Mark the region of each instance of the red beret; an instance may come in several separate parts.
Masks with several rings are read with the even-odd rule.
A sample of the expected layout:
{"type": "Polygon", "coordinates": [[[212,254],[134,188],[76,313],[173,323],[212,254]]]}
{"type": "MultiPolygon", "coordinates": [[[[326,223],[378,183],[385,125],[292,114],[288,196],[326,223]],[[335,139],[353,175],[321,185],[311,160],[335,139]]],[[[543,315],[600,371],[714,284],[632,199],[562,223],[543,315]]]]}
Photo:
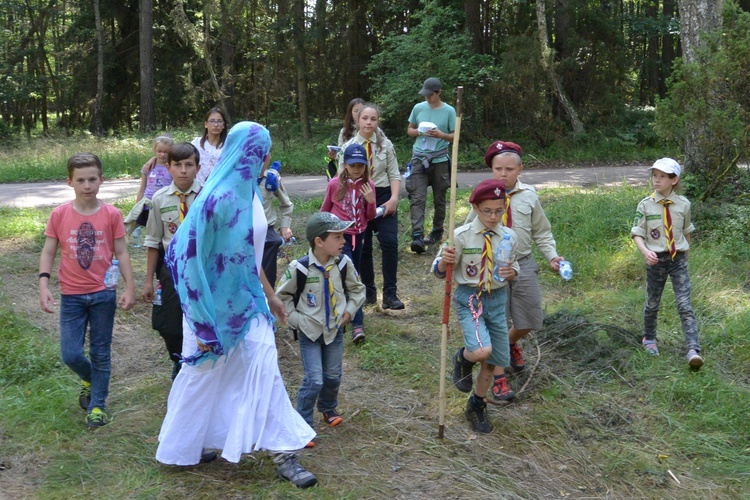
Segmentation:
{"type": "Polygon", "coordinates": [[[484,157],[486,166],[492,168],[492,161],[493,157],[499,154],[507,152],[517,154],[520,158],[522,154],[522,148],[518,144],[511,142],[495,141],[487,150],[484,157]]]}
{"type": "Polygon", "coordinates": [[[469,203],[476,204],[486,200],[496,200],[505,198],[506,186],[504,181],[492,179],[487,179],[478,184],[470,196],[469,203]]]}

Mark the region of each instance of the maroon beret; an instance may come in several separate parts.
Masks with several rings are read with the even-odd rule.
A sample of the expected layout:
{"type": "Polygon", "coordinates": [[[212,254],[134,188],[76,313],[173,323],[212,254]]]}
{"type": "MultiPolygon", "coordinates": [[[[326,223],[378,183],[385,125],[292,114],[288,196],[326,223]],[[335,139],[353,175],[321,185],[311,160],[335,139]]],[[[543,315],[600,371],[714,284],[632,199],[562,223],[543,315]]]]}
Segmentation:
{"type": "Polygon", "coordinates": [[[499,154],[508,152],[513,153],[521,157],[522,153],[522,148],[517,144],[512,142],[496,141],[488,148],[484,157],[486,166],[492,168],[492,161],[493,157],[499,154]]]}
{"type": "Polygon", "coordinates": [[[479,183],[470,195],[469,202],[473,204],[477,204],[486,200],[496,200],[505,198],[506,186],[504,181],[493,179],[488,179],[479,183]]]}

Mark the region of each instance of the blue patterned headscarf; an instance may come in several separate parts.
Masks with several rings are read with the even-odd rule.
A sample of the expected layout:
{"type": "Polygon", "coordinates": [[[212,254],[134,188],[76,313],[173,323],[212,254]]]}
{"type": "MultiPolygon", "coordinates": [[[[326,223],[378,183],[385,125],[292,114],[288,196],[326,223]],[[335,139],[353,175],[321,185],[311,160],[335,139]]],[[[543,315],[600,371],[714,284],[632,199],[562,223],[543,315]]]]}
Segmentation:
{"type": "Polygon", "coordinates": [[[271,147],[271,139],[267,128],[253,122],[242,122],[235,125],[229,132],[219,160],[198,197],[194,201],[166,251],[165,261],[169,268],[187,321],[200,341],[212,349],[202,354],[196,347],[196,354],[183,358],[186,364],[199,364],[208,359],[215,360],[240,342],[249,328],[251,320],[260,314],[265,315],[272,323],[273,317],[269,310],[256,266],[253,221],[253,197],[258,195],[257,178],[271,147]]]}

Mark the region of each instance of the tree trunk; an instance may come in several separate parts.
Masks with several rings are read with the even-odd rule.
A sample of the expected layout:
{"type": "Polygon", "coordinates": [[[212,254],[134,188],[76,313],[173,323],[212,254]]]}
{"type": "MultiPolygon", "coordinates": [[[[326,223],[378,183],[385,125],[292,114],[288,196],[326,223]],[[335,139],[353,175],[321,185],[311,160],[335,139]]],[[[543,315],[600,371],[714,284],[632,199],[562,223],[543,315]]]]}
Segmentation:
{"type": "Polygon", "coordinates": [[[102,115],[104,88],[104,61],[103,36],[100,11],[99,0],[94,0],[93,5],[95,17],[95,27],[97,50],[97,87],[92,120],[93,127],[93,131],[96,136],[103,136],[102,115]]]}
{"type": "Polygon", "coordinates": [[[155,103],[154,74],[153,51],[153,0],[140,0],[140,13],[139,18],[140,26],[139,35],[140,91],[140,132],[146,132],[156,130],[155,103]]]}
{"type": "Polygon", "coordinates": [[[546,18],[546,11],[545,0],[536,0],[536,12],[538,28],[537,32],[539,40],[541,53],[541,62],[544,70],[549,78],[553,93],[560,104],[563,108],[575,133],[583,133],[585,130],[583,124],[580,120],[574,107],[568,98],[554,69],[552,53],[548,43],[548,36],[546,18]]]}
{"type": "Polygon", "coordinates": [[[308,88],[304,42],[305,18],[305,0],[294,0],[292,3],[292,14],[293,22],[292,37],[294,60],[296,71],[299,113],[302,126],[303,138],[310,141],[312,135],[309,117],[308,88]]]}
{"type": "Polygon", "coordinates": [[[484,53],[481,17],[481,2],[474,0],[464,0],[465,25],[465,29],[471,41],[473,50],[478,53],[484,53]]]}

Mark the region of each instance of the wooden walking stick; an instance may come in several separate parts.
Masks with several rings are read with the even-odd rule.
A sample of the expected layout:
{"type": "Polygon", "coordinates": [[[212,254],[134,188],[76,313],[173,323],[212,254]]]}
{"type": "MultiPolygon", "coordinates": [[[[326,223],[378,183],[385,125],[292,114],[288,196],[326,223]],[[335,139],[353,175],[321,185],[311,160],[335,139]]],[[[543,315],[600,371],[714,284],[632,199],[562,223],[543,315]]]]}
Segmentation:
{"type": "MultiPolygon", "coordinates": [[[[439,386],[439,423],[438,438],[444,438],[445,398],[445,377],[447,365],[446,361],[448,336],[448,328],[450,317],[450,306],[452,291],[452,284],[453,264],[447,264],[445,280],[445,292],[443,304],[441,348],[441,362],[439,386]]],[[[448,235],[448,246],[454,246],[455,211],[456,197],[458,152],[461,124],[461,109],[463,86],[458,86],[457,90],[456,109],[456,121],[452,149],[450,199],[448,235]]]]}

